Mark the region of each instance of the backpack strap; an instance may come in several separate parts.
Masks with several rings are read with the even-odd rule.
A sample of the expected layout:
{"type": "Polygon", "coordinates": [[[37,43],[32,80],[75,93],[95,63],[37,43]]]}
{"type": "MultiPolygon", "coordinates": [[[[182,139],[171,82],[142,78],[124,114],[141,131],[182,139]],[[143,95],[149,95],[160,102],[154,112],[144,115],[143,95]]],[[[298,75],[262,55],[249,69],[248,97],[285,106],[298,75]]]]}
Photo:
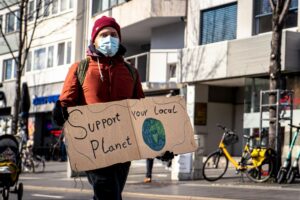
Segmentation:
{"type": "Polygon", "coordinates": [[[125,61],[124,60],[124,64],[130,73],[133,79],[134,86],[133,91],[133,96],[131,97],[135,98],[136,96],[136,88],[137,82],[136,84],[137,80],[137,74],[135,69],[129,62],[125,61]]]}
{"type": "Polygon", "coordinates": [[[79,64],[78,63],[77,73],[77,77],[80,84],[82,86],[84,82],[86,74],[89,64],[89,58],[88,58],[81,60],[79,64]]]}
{"type": "Polygon", "coordinates": [[[135,85],[136,82],[137,76],[135,69],[129,62],[125,61],[124,60],[124,64],[130,73],[133,79],[135,85]]]}

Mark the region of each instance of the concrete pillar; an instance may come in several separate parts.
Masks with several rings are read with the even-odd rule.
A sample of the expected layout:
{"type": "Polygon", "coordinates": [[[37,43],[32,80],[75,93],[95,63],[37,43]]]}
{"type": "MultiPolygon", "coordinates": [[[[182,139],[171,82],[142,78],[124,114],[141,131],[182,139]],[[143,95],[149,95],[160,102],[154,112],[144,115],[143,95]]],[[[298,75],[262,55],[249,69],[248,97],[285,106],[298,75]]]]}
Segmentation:
{"type": "MultiPolygon", "coordinates": [[[[202,154],[200,142],[201,142],[201,136],[199,135],[195,135],[195,141],[199,148],[195,151],[196,152],[179,155],[174,158],[172,162],[172,168],[171,179],[174,180],[193,180],[202,178],[202,154]]],[[[186,93],[187,101],[186,99],[187,107],[187,112],[190,119],[192,123],[193,128],[194,126],[194,118],[195,106],[196,86],[194,85],[188,85],[186,89],[186,93]]]]}

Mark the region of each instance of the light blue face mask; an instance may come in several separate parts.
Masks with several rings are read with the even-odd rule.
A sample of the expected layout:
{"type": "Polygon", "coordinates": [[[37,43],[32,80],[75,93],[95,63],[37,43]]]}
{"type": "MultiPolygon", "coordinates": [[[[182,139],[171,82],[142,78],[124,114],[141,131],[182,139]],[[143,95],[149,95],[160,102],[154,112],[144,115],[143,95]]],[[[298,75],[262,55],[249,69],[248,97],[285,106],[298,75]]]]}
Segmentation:
{"type": "Polygon", "coordinates": [[[119,39],[115,37],[107,36],[108,37],[100,38],[100,40],[98,42],[98,46],[97,50],[99,51],[107,57],[113,57],[117,52],[119,48],[119,39]]]}

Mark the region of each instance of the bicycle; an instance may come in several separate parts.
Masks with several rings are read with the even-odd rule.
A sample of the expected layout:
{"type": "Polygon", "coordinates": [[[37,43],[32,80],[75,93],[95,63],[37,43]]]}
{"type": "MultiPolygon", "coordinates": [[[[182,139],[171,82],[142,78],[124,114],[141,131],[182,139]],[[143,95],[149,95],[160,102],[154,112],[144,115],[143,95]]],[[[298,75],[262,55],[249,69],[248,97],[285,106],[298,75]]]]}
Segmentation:
{"type": "MultiPolygon", "coordinates": [[[[261,147],[261,145],[251,148],[249,144],[251,139],[255,139],[255,136],[251,136],[243,135],[246,141],[240,161],[238,162],[231,156],[226,147],[226,146],[234,144],[238,141],[238,136],[231,130],[219,124],[218,127],[224,130],[223,135],[219,144],[219,148],[214,152],[209,155],[203,165],[202,174],[205,180],[210,181],[214,181],[218,180],[222,178],[226,172],[228,168],[228,161],[230,161],[234,166],[237,173],[246,173],[246,176],[251,180],[259,183],[267,181],[273,174],[274,165],[275,151],[269,148],[261,147]]],[[[264,130],[262,134],[265,134],[264,130]]],[[[265,135],[261,136],[265,138],[265,135]]]]}
{"type": "Polygon", "coordinates": [[[28,141],[26,147],[23,149],[22,154],[22,171],[25,171],[33,173],[41,173],[45,171],[45,158],[38,155],[33,155],[32,149],[32,145],[30,141],[28,141]]]}
{"type": "Polygon", "coordinates": [[[278,172],[277,177],[277,181],[278,183],[282,183],[285,181],[287,181],[287,183],[290,183],[294,181],[295,177],[299,175],[298,162],[300,154],[300,150],[297,157],[293,164],[292,163],[292,152],[299,134],[300,128],[300,126],[296,126],[291,124],[287,124],[292,128],[296,128],[297,130],[294,134],[292,139],[287,157],[283,165],[278,172]]]}

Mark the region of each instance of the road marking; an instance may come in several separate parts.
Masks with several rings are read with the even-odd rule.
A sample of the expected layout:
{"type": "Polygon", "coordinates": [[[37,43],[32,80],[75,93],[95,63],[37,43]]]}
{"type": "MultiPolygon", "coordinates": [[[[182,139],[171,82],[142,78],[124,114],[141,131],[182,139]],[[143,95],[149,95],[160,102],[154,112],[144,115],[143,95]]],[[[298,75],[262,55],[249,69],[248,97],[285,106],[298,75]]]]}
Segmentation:
{"type": "Polygon", "coordinates": [[[20,180],[38,180],[43,178],[41,177],[31,177],[23,176],[18,179],[20,180]]]}
{"type": "MultiPolygon", "coordinates": [[[[168,199],[177,200],[233,200],[231,199],[220,198],[204,197],[189,196],[179,195],[162,195],[158,194],[142,193],[127,192],[123,192],[121,196],[128,197],[140,197],[147,198],[155,200],[170,200],[168,199]]],[[[27,185],[26,184],[25,189],[30,190],[50,191],[60,192],[64,192],[79,193],[93,194],[93,191],[88,189],[84,189],[68,188],[48,187],[38,186],[31,186],[27,185]]],[[[36,195],[42,195],[39,197],[48,197],[51,195],[47,195],[35,194],[36,195]]],[[[50,196],[54,198],[60,197],[58,198],[64,198],[60,196],[50,196]]]]}
{"type": "MultiPolygon", "coordinates": [[[[129,173],[128,178],[133,177],[145,177],[145,174],[130,174],[129,173]]],[[[164,174],[160,173],[161,174],[152,174],[153,177],[156,177],[154,176],[159,177],[168,177],[169,175],[168,174],[164,174]]]]}
{"type": "Polygon", "coordinates": [[[232,199],[219,198],[205,197],[187,196],[179,195],[162,195],[156,194],[138,193],[128,192],[124,192],[122,193],[124,197],[133,197],[146,198],[158,200],[170,200],[168,199],[177,200],[234,200],[232,199]]]}
{"type": "Polygon", "coordinates": [[[155,174],[152,176],[156,177],[154,176],[161,177],[168,177],[168,174],[155,174]]]}
{"type": "Polygon", "coordinates": [[[39,197],[50,198],[59,199],[63,199],[63,196],[48,195],[39,194],[32,194],[32,196],[39,197]]]}

